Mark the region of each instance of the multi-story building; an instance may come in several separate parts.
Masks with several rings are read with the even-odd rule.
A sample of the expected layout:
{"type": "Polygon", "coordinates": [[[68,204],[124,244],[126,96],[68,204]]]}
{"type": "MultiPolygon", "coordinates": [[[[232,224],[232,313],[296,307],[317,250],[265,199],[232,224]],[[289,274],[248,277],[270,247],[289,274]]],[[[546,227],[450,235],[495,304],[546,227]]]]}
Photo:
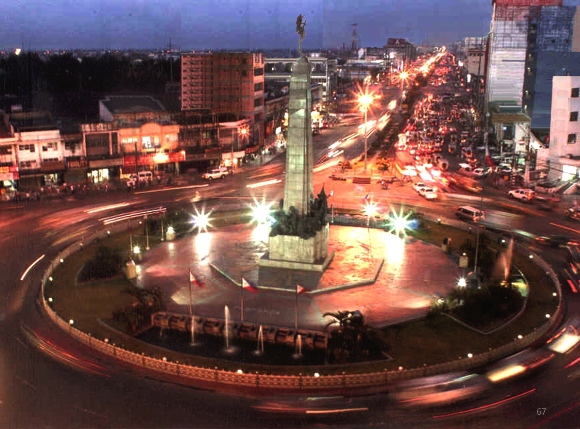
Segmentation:
{"type": "MultiPolygon", "coordinates": [[[[322,97],[317,100],[313,100],[314,105],[319,103],[321,108],[329,102],[332,96],[332,92],[336,90],[336,68],[337,60],[321,56],[317,54],[310,54],[308,60],[311,66],[311,83],[321,85],[322,89],[322,97]]],[[[293,65],[299,58],[267,58],[265,61],[265,79],[267,88],[272,85],[281,86],[288,86],[289,84],[293,65]]]]}
{"type": "Polygon", "coordinates": [[[241,118],[251,118],[251,128],[249,132],[249,145],[262,145],[264,134],[264,53],[247,53],[221,52],[219,53],[182,53],[181,58],[181,103],[182,111],[193,111],[208,110],[215,114],[233,114],[241,118]]]}
{"type": "Polygon", "coordinates": [[[538,130],[547,130],[550,125],[552,94],[552,76],[580,75],[580,20],[577,6],[564,6],[562,0],[491,0],[494,7],[490,36],[486,86],[486,101],[501,104],[520,106],[522,112],[530,118],[532,128],[538,130]]]}
{"type": "Polygon", "coordinates": [[[401,71],[417,59],[417,47],[406,39],[402,38],[389,38],[386,45],[384,47],[386,57],[392,60],[392,66],[397,71],[401,71]]]}
{"type": "Polygon", "coordinates": [[[580,76],[555,76],[553,80],[551,120],[550,129],[550,143],[547,151],[546,163],[549,167],[548,178],[567,180],[580,177],[580,122],[579,118],[580,106],[580,76]]]}

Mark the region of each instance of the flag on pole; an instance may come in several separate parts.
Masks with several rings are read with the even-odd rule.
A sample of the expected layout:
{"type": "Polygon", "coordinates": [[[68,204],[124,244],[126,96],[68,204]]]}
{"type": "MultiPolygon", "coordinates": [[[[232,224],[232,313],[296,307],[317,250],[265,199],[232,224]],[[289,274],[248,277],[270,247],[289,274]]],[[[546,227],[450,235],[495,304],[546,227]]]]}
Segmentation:
{"type": "Polygon", "coordinates": [[[307,289],[298,284],[296,284],[296,293],[298,294],[302,294],[308,291],[307,290],[307,289]]]}
{"type": "Polygon", "coordinates": [[[242,286],[243,290],[247,290],[254,293],[258,292],[258,288],[254,285],[242,277],[242,286]]]}
{"type": "Polygon", "coordinates": [[[370,193],[367,193],[363,198],[364,201],[369,201],[370,199],[370,193]]]}
{"type": "Polygon", "coordinates": [[[493,168],[495,165],[489,151],[489,148],[487,143],[486,141],[485,150],[485,162],[489,167],[493,168]]]}
{"type": "Polygon", "coordinates": [[[334,190],[331,190],[328,196],[328,197],[332,197],[334,193],[334,190]]]}
{"type": "Polygon", "coordinates": [[[190,283],[195,285],[199,287],[202,287],[201,281],[200,283],[196,277],[195,277],[191,271],[190,269],[189,272],[189,279],[190,283]]]}

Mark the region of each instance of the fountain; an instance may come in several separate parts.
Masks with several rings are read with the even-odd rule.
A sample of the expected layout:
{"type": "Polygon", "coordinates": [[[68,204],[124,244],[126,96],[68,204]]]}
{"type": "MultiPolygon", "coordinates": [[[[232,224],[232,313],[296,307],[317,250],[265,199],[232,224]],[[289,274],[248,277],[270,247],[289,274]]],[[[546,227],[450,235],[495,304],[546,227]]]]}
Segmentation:
{"type": "Polygon", "coordinates": [[[262,355],[264,352],[264,346],[263,329],[262,325],[260,325],[258,330],[257,337],[257,347],[254,353],[254,354],[258,355],[262,355]]]}
{"type": "Polygon", "coordinates": [[[230,315],[229,307],[226,305],[224,308],[224,312],[225,322],[224,331],[225,345],[226,351],[230,351],[229,338],[230,315]]]}
{"type": "Polygon", "coordinates": [[[509,277],[511,269],[511,264],[513,256],[513,254],[514,238],[512,237],[509,242],[507,250],[505,255],[504,266],[504,280],[507,281],[509,277]]]}
{"type": "Polygon", "coordinates": [[[191,345],[195,345],[195,319],[192,315],[191,319],[190,328],[191,341],[191,345]]]}
{"type": "Polygon", "coordinates": [[[296,337],[295,350],[295,354],[294,352],[293,357],[297,359],[302,357],[302,338],[300,334],[299,333],[296,337]]]}

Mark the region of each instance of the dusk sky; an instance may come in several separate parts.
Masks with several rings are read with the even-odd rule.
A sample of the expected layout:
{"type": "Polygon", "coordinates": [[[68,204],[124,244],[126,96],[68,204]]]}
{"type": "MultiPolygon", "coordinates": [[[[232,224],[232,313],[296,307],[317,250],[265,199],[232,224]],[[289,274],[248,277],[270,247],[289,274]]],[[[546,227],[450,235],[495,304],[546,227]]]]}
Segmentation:
{"type": "Polygon", "coordinates": [[[0,16],[0,48],[11,49],[22,46],[25,50],[91,48],[165,48],[171,40],[174,47],[182,50],[201,49],[241,49],[296,48],[298,39],[295,29],[295,19],[300,12],[306,16],[306,36],[304,47],[308,49],[340,47],[344,43],[350,46],[353,23],[357,23],[362,47],[383,46],[389,37],[403,37],[416,44],[426,41],[435,44],[447,44],[468,36],[484,36],[489,31],[492,11],[491,0],[237,0],[12,0],[4,2],[0,16]]]}

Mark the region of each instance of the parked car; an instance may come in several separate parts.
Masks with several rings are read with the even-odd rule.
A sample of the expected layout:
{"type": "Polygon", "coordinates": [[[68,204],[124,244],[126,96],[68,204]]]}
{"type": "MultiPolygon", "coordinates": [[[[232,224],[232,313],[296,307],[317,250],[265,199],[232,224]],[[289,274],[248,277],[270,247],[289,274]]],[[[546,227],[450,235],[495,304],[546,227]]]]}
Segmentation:
{"type": "Polygon", "coordinates": [[[517,189],[508,191],[508,196],[513,199],[517,199],[525,202],[530,201],[534,198],[535,193],[534,191],[530,189],[520,188],[521,189],[517,189]]]}

